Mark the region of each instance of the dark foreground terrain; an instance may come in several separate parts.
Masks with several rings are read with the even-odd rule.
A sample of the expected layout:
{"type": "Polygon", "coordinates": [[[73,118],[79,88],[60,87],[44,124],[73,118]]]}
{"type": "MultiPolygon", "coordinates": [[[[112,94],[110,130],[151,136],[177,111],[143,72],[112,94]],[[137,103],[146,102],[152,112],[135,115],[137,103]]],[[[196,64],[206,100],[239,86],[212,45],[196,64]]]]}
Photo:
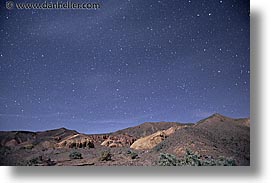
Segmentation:
{"type": "Polygon", "coordinates": [[[186,165],[191,166],[239,165],[246,166],[250,165],[250,119],[234,119],[217,114],[215,114],[194,124],[186,124],[170,122],[162,122],[146,123],[108,134],[99,134],[93,135],[81,134],[76,131],[63,128],[41,132],[16,131],[6,132],[0,132],[0,165],[29,166],[132,166],[182,166],[186,165]]]}

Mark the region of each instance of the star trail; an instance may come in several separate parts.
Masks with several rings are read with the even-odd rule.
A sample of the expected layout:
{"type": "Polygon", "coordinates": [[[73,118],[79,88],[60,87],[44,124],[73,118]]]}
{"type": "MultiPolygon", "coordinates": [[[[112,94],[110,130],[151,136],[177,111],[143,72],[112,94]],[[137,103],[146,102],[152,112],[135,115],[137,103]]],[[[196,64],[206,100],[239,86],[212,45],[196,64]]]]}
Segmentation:
{"type": "Polygon", "coordinates": [[[1,2],[0,22],[0,130],[30,130],[34,131],[64,127],[87,133],[98,133],[109,132],[135,125],[148,121],[162,121],[195,122],[214,113],[219,113],[232,117],[249,117],[250,80],[249,39],[249,1],[225,0],[158,0],[123,0],[119,1],[95,1],[102,6],[97,10],[42,10],[37,9],[29,10],[5,9],[5,2],[1,2]]]}

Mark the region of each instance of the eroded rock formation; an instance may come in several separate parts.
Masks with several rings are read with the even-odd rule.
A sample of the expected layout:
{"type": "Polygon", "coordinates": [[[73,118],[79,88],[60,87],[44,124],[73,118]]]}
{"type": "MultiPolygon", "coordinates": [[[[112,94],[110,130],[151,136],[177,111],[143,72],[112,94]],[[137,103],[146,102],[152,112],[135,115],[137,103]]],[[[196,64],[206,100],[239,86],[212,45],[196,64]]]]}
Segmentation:
{"type": "Polygon", "coordinates": [[[133,144],[136,139],[135,137],[125,134],[120,134],[122,135],[109,136],[106,140],[101,143],[101,145],[109,147],[123,147],[128,146],[128,147],[132,144],[133,144]]]}
{"type": "Polygon", "coordinates": [[[151,149],[160,143],[165,139],[172,134],[177,130],[183,128],[179,126],[177,127],[172,127],[166,130],[159,131],[150,135],[139,139],[133,143],[130,147],[130,148],[139,150],[138,149],[142,150],[151,149]]]}
{"type": "Polygon", "coordinates": [[[77,134],[75,135],[74,135],[65,139],[58,143],[58,147],[77,148],[94,148],[93,139],[90,137],[86,135],[81,134],[77,134]]]}

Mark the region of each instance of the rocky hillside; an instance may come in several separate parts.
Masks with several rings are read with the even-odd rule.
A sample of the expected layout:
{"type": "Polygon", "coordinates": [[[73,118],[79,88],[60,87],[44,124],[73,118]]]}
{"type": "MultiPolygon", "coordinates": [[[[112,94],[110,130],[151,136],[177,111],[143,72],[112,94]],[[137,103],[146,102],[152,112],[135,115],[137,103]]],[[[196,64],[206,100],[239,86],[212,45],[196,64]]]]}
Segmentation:
{"type": "Polygon", "coordinates": [[[158,131],[165,130],[166,130],[171,127],[177,126],[188,125],[193,125],[191,124],[186,124],[174,122],[145,122],[140,125],[132,127],[131,127],[112,133],[112,135],[123,134],[127,134],[133,136],[137,138],[144,137],[148,135],[150,135],[158,131]]]}
{"type": "Polygon", "coordinates": [[[237,165],[250,165],[250,119],[233,119],[219,114],[215,114],[196,123],[191,124],[187,124],[171,122],[147,122],[137,126],[128,128],[107,134],[91,134],[93,135],[82,134],[76,131],[63,128],[41,132],[16,131],[6,132],[0,132],[0,165],[82,165],[105,165],[109,166],[114,165],[140,165],[148,166],[155,165],[161,153],[168,153],[176,156],[180,158],[188,151],[198,153],[205,158],[218,158],[221,156],[233,158],[237,165]]]}
{"type": "Polygon", "coordinates": [[[188,128],[180,129],[170,136],[157,146],[156,145],[155,150],[172,153],[181,156],[188,148],[194,152],[198,152],[202,155],[210,155],[216,157],[220,156],[231,157],[237,160],[238,164],[249,165],[250,161],[250,126],[247,124],[250,124],[250,120],[246,118],[244,119],[234,119],[220,115],[221,114],[215,114],[207,118],[200,121],[194,125],[188,128]]]}
{"type": "Polygon", "coordinates": [[[89,139],[90,142],[93,142],[93,139],[87,135],[81,134],[80,135],[77,131],[65,129],[66,128],[59,128],[61,129],[49,130],[41,132],[16,131],[12,132],[0,132],[0,140],[1,138],[0,144],[1,146],[12,147],[33,147],[33,146],[45,148],[62,147],[68,147],[73,143],[75,143],[80,144],[80,143],[85,141],[85,140],[89,139]]]}
{"type": "Polygon", "coordinates": [[[176,126],[170,127],[170,128],[166,130],[162,130],[147,136],[143,137],[142,137],[134,142],[130,147],[130,148],[140,150],[146,150],[154,148],[157,145],[162,142],[167,138],[178,130],[183,128],[184,126],[180,125],[182,126],[176,126]]]}

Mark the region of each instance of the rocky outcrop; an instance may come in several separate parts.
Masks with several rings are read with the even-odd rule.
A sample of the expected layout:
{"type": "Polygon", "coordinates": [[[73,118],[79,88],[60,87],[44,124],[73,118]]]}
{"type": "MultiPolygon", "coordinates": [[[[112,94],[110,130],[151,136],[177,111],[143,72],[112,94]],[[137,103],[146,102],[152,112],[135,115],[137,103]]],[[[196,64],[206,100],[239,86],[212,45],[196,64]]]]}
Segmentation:
{"type": "Polygon", "coordinates": [[[179,126],[177,127],[172,127],[166,130],[159,131],[150,135],[139,139],[133,143],[130,147],[130,148],[140,150],[152,149],[153,148],[160,143],[165,139],[172,134],[177,130],[183,128],[179,126]]]}
{"type": "Polygon", "coordinates": [[[14,139],[7,141],[4,145],[4,146],[13,147],[18,145],[18,142],[14,139]]]}
{"type": "Polygon", "coordinates": [[[101,143],[101,145],[109,147],[125,147],[129,146],[128,147],[132,144],[133,144],[136,139],[136,138],[126,134],[122,134],[122,135],[109,136],[106,140],[101,143]]]}
{"type": "Polygon", "coordinates": [[[188,125],[194,125],[192,124],[186,124],[174,122],[146,122],[137,126],[131,127],[121,130],[112,133],[112,135],[116,135],[127,134],[137,138],[137,139],[150,135],[159,131],[169,129],[170,127],[188,125]]]}
{"type": "Polygon", "coordinates": [[[71,148],[94,148],[93,139],[90,137],[86,135],[81,134],[78,134],[74,135],[65,139],[58,143],[58,147],[59,147],[65,148],[63,147],[71,148]]]}
{"type": "Polygon", "coordinates": [[[0,146],[14,147],[20,145],[22,143],[30,141],[34,141],[36,138],[36,133],[32,132],[22,131],[14,131],[10,132],[0,132],[0,146]]]}

